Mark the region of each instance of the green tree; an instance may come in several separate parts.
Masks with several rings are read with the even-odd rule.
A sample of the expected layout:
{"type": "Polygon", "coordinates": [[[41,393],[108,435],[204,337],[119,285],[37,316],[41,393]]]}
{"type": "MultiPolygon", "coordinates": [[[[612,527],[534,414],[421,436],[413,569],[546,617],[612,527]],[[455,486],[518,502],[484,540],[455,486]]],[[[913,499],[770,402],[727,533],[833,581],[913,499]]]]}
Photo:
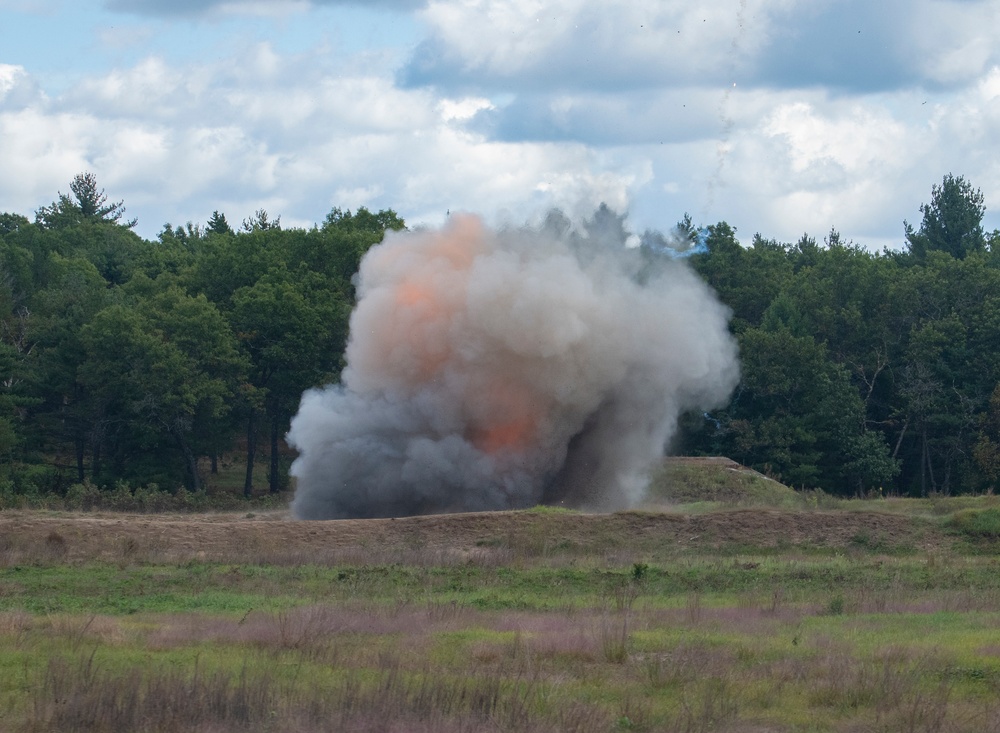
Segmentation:
{"type": "Polygon", "coordinates": [[[81,380],[103,402],[105,413],[121,427],[109,442],[115,458],[117,473],[130,474],[141,481],[156,475],[171,475],[171,467],[158,459],[157,452],[169,461],[175,454],[188,487],[196,491],[202,487],[197,463],[199,422],[219,420],[228,411],[245,365],[223,315],[203,297],[190,297],[173,284],[138,307],[115,304],[98,313],[81,331],[87,357],[81,368],[81,380]]]}
{"type": "Polygon", "coordinates": [[[1000,330],[1000,271],[990,265],[986,254],[976,253],[959,260],[943,252],[930,252],[922,266],[904,270],[905,288],[898,289],[912,314],[912,323],[906,336],[906,350],[899,376],[898,414],[909,430],[901,449],[906,461],[904,479],[908,490],[919,493],[965,491],[983,487],[990,480],[975,459],[975,447],[989,426],[983,422],[990,409],[990,397],[1000,380],[1000,343],[995,336],[1000,330]]]}
{"type": "Polygon", "coordinates": [[[211,233],[224,235],[235,234],[228,222],[224,214],[222,214],[216,209],[207,222],[205,229],[206,233],[211,233]]]}
{"type": "Polygon", "coordinates": [[[995,491],[1000,485],[1000,384],[998,384],[990,396],[988,410],[980,418],[980,429],[979,436],[973,451],[974,458],[980,471],[984,477],[989,489],[995,491]]]}
{"type": "Polygon", "coordinates": [[[200,226],[189,222],[183,227],[180,226],[174,227],[167,221],[159,234],[158,238],[161,244],[171,240],[188,249],[195,249],[197,242],[205,235],[200,226]]]}
{"type": "Polygon", "coordinates": [[[808,335],[796,335],[775,316],[765,327],[748,329],[740,336],[743,376],[731,406],[719,414],[725,436],[723,444],[728,454],[793,486],[822,488],[837,493],[857,492],[892,479],[897,469],[880,434],[865,431],[863,406],[844,368],[829,359],[826,348],[808,335]]]}
{"type": "Polygon", "coordinates": [[[244,233],[251,233],[260,231],[275,230],[280,230],[280,215],[274,219],[270,219],[268,212],[264,209],[259,209],[251,216],[243,221],[242,228],[244,233]]]}
{"type": "Polygon", "coordinates": [[[34,361],[30,375],[31,391],[38,399],[38,404],[31,411],[31,426],[36,442],[57,447],[70,445],[76,467],[77,481],[86,478],[86,453],[90,447],[92,461],[99,464],[99,436],[106,426],[99,408],[89,391],[80,381],[79,369],[86,356],[80,332],[93,316],[108,305],[111,295],[106,282],[91,262],[80,256],[69,258],[51,251],[47,271],[51,279],[31,296],[32,315],[29,333],[33,343],[34,361]]]}
{"type": "Polygon", "coordinates": [[[983,193],[961,176],[955,177],[950,173],[944,176],[941,186],[932,186],[931,203],[919,206],[923,217],[919,230],[914,231],[911,225],[903,222],[910,253],[922,261],[931,250],[945,252],[956,258],[961,259],[974,252],[983,252],[986,247],[986,240],[982,226],[982,221],[985,211],[983,193]]]}
{"type": "Polygon", "coordinates": [[[123,226],[130,229],[136,227],[137,219],[122,221],[125,211],[123,201],[108,203],[108,198],[103,189],[99,189],[95,175],[89,172],[77,174],[69,186],[74,198],[60,192],[58,199],[50,205],[41,207],[36,213],[36,223],[49,228],[64,228],[88,221],[99,221],[123,226]]]}
{"type": "Polygon", "coordinates": [[[321,228],[327,230],[375,232],[383,233],[388,230],[401,230],[405,228],[405,222],[391,209],[380,210],[375,214],[362,205],[353,215],[349,209],[345,210],[335,207],[328,213],[321,228]]]}
{"type": "Polygon", "coordinates": [[[21,382],[20,365],[22,355],[12,346],[0,340],[0,468],[12,465],[15,451],[20,439],[16,425],[20,421],[18,393],[21,382]]]}
{"type": "Polygon", "coordinates": [[[238,236],[209,234],[201,243],[191,268],[181,276],[190,292],[203,293],[227,316],[251,365],[248,381],[240,393],[240,411],[246,423],[247,453],[245,491],[252,491],[258,432],[262,429],[269,431],[272,457],[269,484],[272,490],[281,487],[278,473],[279,443],[305,389],[335,380],[341,368],[349,315],[354,296],[352,279],[365,252],[385,236],[384,223],[403,227],[403,222],[392,212],[350,214],[335,208],[324,227],[310,230],[253,227],[238,236]]]}
{"type": "Polygon", "coordinates": [[[758,326],[771,303],[787,284],[793,272],[793,260],[786,246],[756,234],[750,248],[743,248],[737,239],[735,229],[724,222],[709,226],[706,241],[707,252],[690,256],[691,263],[716,291],[720,297],[733,311],[731,327],[736,334],[752,326],[758,326]]]}
{"type": "Polygon", "coordinates": [[[0,213],[0,236],[12,232],[17,232],[20,228],[28,226],[30,222],[27,218],[21,215],[12,213],[0,213]]]}
{"type": "Polygon", "coordinates": [[[864,404],[866,427],[883,431],[887,437],[898,428],[893,419],[893,401],[895,397],[895,372],[902,366],[905,349],[905,336],[912,322],[907,297],[898,287],[903,275],[894,259],[880,256],[852,244],[843,243],[835,232],[831,232],[826,247],[812,248],[812,241],[805,238],[797,244],[796,272],[778,298],[792,302],[801,319],[796,334],[809,334],[827,346],[831,359],[845,367],[864,404]]]}
{"type": "Polygon", "coordinates": [[[149,244],[127,228],[120,226],[97,221],[91,222],[87,221],[75,227],[55,232],[61,243],[60,250],[70,256],[84,256],[95,265],[109,285],[122,285],[130,279],[136,270],[141,259],[149,249],[149,244]]]}
{"type": "Polygon", "coordinates": [[[247,437],[248,453],[244,492],[249,496],[252,491],[258,417],[262,411],[266,417],[270,438],[270,467],[268,481],[271,492],[279,492],[283,485],[280,473],[279,444],[305,390],[332,380],[339,366],[349,308],[327,284],[321,275],[301,270],[293,278],[278,270],[252,285],[241,288],[233,294],[232,323],[251,364],[249,383],[256,399],[250,404],[247,437]]]}

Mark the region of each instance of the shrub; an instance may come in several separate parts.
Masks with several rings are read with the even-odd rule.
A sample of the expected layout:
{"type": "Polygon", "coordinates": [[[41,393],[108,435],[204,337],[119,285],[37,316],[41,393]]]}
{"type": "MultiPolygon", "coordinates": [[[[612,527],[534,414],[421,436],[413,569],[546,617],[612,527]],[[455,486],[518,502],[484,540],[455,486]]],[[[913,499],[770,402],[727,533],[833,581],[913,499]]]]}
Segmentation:
{"type": "Polygon", "coordinates": [[[13,486],[13,493],[21,495],[35,495],[60,493],[64,486],[62,473],[53,466],[38,464],[22,464],[15,467],[11,474],[13,486]]]}
{"type": "Polygon", "coordinates": [[[827,605],[827,612],[831,615],[842,615],[845,611],[845,602],[842,595],[838,594],[831,599],[827,605]]]}
{"type": "Polygon", "coordinates": [[[75,483],[69,487],[64,498],[66,509],[88,511],[100,507],[103,502],[103,497],[100,488],[86,480],[82,483],[75,483]]]}

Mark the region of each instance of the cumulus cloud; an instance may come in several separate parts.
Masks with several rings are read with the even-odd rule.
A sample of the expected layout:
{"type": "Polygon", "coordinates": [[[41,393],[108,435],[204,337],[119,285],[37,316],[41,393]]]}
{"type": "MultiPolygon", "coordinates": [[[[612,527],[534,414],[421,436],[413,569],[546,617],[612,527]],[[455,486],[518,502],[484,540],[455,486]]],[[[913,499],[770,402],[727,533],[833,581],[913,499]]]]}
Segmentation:
{"type": "Polygon", "coordinates": [[[755,81],[793,87],[822,86],[836,90],[865,93],[907,88],[916,85],[934,88],[956,87],[971,83],[992,65],[1000,62],[1000,52],[984,29],[995,27],[1000,20],[1000,4],[992,1],[956,2],[935,2],[931,0],[889,0],[876,4],[860,0],[825,1],[800,4],[773,27],[772,40],[756,63],[755,81]]]}
{"type": "Polygon", "coordinates": [[[862,0],[745,0],[738,4],[716,0],[694,4],[677,0],[642,0],[618,5],[582,0],[558,0],[542,5],[526,0],[469,0],[459,3],[442,0],[431,3],[421,15],[431,30],[400,75],[406,85],[431,84],[448,88],[483,87],[537,91],[557,89],[615,90],[734,82],[767,87],[825,87],[861,93],[903,88],[916,84],[946,87],[967,84],[1000,60],[1000,51],[986,30],[1000,24],[1000,5],[992,0],[972,2],[937,2],[933,0],[888,0],[877,4],[862,0]]]}
{"type": "Polygon", "coordinates": [[[520,95],[509,104],[484,108],[475,115],[470,127],[500,141],[575,141],[598,145],[646,144],[666,141],[683,142],[715,136],[718,130],[718,94],[705,89],[688,88],[661,92],[645,90],[603,94],[588,92],[555,95],[535,93],[520,95]]]}
{"type": "Polygon", "coordinates": [[[766,5],[753,1],[754,11],[734,12],[730,5],[717,2],[696,4],[647,0],[614,5],[583,0],[558,0],[543,4],[521,0],[471,0],[464,2],[432,2],[421,15],[431,30],[428,38],[420,44],[399,78],[407,85],[433,84],[448,87],[473,86],[523,90],[596,88],[600,89],[647,88],[667,83],[718,82],[730,75],[732,69],[765,38],[766,5]]]}
{"type": "MultiPolygon", "coordinates": [[[[282,2],[107,0],[104,10],[65,16],[73,31],[59,37],[60,5],[44,5],[46,34],[67,58],[87,58],[83,66],[54,65],[52,53],[34,64],[21,57],[40,44],[20,43],[0,67],[0,151],[2,208],[28,214],[57,195],[80,170],[93,170],[112,197],[124,199],[144,236],[154,236],[162,222],[204,221],[217,208],[235,222],[263,206],[290,225],[310,226],[334,206],[393,207],[411,223],[440,223],[448,210],[478,210],[497,220],[526,220],[556,205],[578,216],[603,200],[628,213],[637,228],[667,228],[686,211],[703,224],[726,218],[745,238],[756,232],[786,240],[836,227],[862,244],[902,244],[902,218],[914,219],[932,184],[950,170],[983,188],[988,209],[987,228],[1000,226],[1000,172],[993,153],[1000,142],[1000,60],[991,29],[1000,26],[999,0],[888,0],[880,5],[851,0],[638,1],[615,5],[589,0],[437,0],[380,4],[404,12],[378,15],[315,0],[282,2]],[[260,13],[287,13],[281,24],[242,17],[260,13]],[[141,28],[123,26],[121,12],[144,15],[141,28]],[[189,16],[183,24],[163,21],[170,10],[189,16]],[[306,25],[310,40],[291,44],[306,25]]],[[[11,33],[29,34],[40,26],[39,5],[2,0],[11,33]]]]}
{"type": "Polygon", "coordinates": [[[230,14],[282,14],[307,9],[311,6],[362,6],[375,9],[408,11],[424,6],[424,0],[105,0],[104,6],[112,11],[154,16],[197,16],[215,13],[230,14]]]}
{"type": "Polygon", "coordinates": [[[0,63],[0,101],[5,109],[12,109],[21,108],[30,104],[41,97],[41,93],[37,86],[22,66],[0,63]]]}
{"type": "Polygon", "coordinates": [[[911,38],[901,27],[906,25],[905,16],[922,3],[909,0],[887,0],[876,5],[865,0],[820,0],[820,2],[798,3],[772,25],[770,41],[752,63],[751,82],[782,87],[827,87],[842,91],[869,92],[896,88],[920,82],[920,69],[912,63],[915,51],[911,38]]]}
{"type": "MultiPolygon", "coordinates": [[[[773,110],[755,123],[734,131],[721,180],[732,190],[743,192],[733,206],[735,220],[753,221],[754,231],[792,241],[805,232],[821,237],[833,226],[869,247],[900,246],[903,222],[927,195],[936,166],[932,162],[926,176],[914,176],[914,166],[928,163],[920,156],[933,150],[937,141],[928,138],[924,125],[908,125],[885,109],[890,99],[879,104],[845,103],[845,99],[814,92],[798,100],[777,98],[773,110]]],[[[722,196],[728,207],[733,203],[731,195],[722,196]]],[[[919,108],[921,103],[909,99],[909,104],[919,108]]]]}
{"type": "Polygon", "coordinates": [[[255,44],[222,61],[177,66],[155,56],[99,76],[86,77],[58,98],[45,98],[20,67],[3,67],[1,75],[4,105],[0,110],[0,159],[6,170],[24,175],[7,177],[0,184],[8,209],[29,212],[54,198],[78,171],[93,170],[110,194],[124,198],[143,236],[154,236],[163,222],[205,221],[214,209],[224,210],[234,222],[263,206],[289,225],[310,226],[335,206],[391,207],[417,220],[440,221],[448,209],[485,209],[495,214],[514,210],[520,215],[559,206],[572,210],[606,201],[624,208],[632,188],[648,178],[648,166],[640,160],[611,165],[589,147],[494,142],[465,129],[467,118],[486,103],[481,98],[441,97],[424,90],[398,90],[386,76],[333,72],[318,50],[292,56],[280,54],[268,44],[255,44]],[[25,95],[19,109],[11,102],[25,95]]]}

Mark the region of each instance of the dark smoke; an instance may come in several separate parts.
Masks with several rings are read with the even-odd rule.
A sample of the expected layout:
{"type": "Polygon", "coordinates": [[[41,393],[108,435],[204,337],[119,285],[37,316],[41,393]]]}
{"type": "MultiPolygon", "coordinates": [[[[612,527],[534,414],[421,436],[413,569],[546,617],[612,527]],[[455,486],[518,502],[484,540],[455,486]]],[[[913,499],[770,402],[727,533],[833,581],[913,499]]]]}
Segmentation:
{"type": "Polygon", "coordinates": [[[737,380],[736,346],[727,329],[728,311],[686,266],[645,247],[628,248],[622,219],[603,209],[578,233],[556,212],[541,227],[490,231],[476,216],[452,216],[444,229],[391,233],[364,257],[357,282],[359,302],[352,316],[343,383],[305,392],[288,440],[300,453],[291,470],[297,480],[292,512],[304,519],[401,516],[425,513],[523,508],[545,501],[595,510],[623,509],[642,499],[649,469],[662,455],[682,411],[723,404],[737,380]]]}

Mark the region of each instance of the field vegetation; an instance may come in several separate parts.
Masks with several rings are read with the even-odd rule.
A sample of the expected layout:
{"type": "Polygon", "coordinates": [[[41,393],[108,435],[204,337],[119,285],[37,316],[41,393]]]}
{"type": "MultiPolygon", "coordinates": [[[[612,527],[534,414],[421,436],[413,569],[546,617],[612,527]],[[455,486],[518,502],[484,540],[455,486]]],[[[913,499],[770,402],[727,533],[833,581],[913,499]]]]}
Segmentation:
{"type": "Polygon", "coordinates": [[[0,511],[0,731],[55,731],[601,731],[1000,731],[1000,505],[993,496],[849,500],[798,492],[722,460],[672,462],[654,481],[649,506],[639,511],[594,516],[551,506],[522,512],[305,523],[288,521],[282,509],[159,514],[26,509],[0,511]]]}

